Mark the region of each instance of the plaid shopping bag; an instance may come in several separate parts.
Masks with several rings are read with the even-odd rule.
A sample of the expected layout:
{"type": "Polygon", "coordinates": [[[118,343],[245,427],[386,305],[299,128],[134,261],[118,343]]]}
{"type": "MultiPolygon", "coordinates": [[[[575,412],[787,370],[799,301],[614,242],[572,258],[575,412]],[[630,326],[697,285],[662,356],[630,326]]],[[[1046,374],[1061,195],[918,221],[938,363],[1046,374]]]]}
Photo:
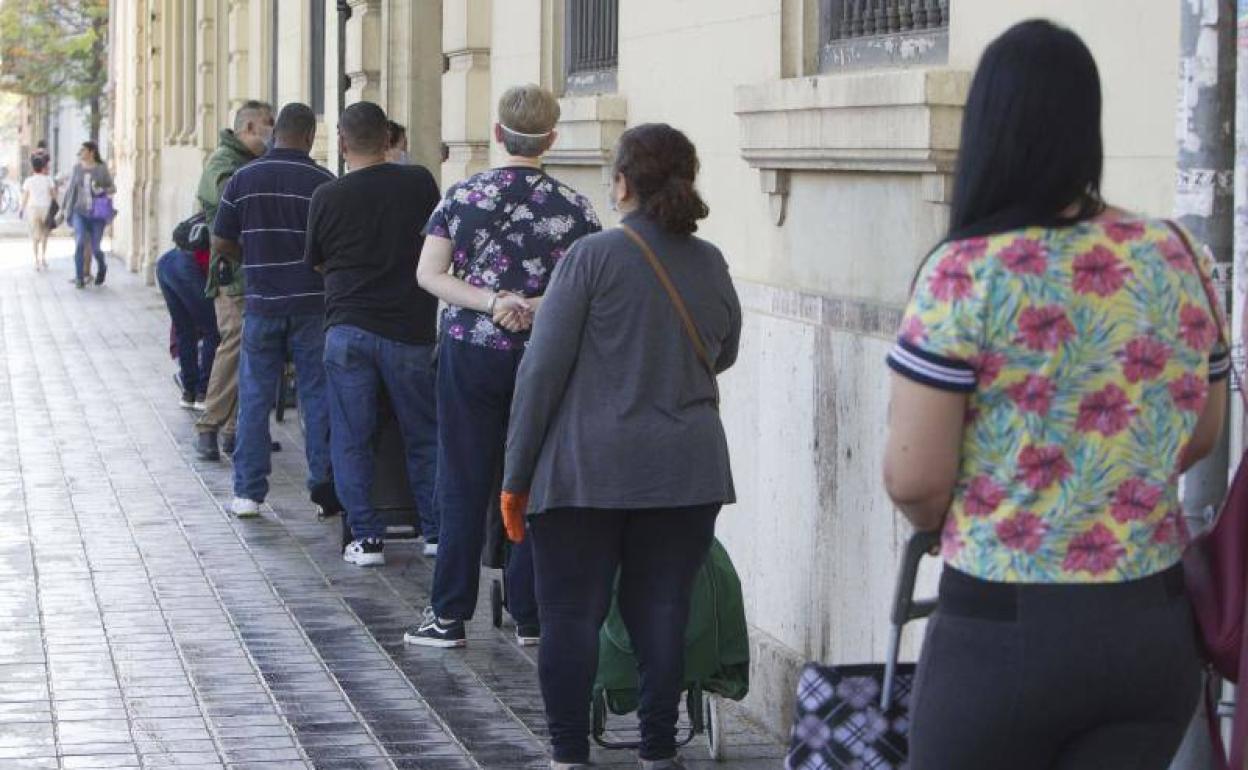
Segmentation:
{"type": "Polygon", "coordinates": [[[910,696],[914,674],[914,664],[899,665],[893,678],[893,698],[887,713],[880,708],[886,666],[882,664],[824,666],[811,663],[804,667],[799,678],[793,728],[785,766],[786,770],[898,770],[907,766],[910,696]]]}
{"type": "Polygon", "coordinates": [[[905,548],[890,615],[891,631],[885,663],[827,666],[809,662],[802,670],[797,687],[794,723],[785,764],[786,770],[900,770],[907,767],[910,704],[916,665],[897,663],[903,627],[910,621],[929,616],[937,606],[934,600],[914,600],[914,590],[920,563],[925,556],[935,555],[939,546],[939,534],[931,532],[913,534],[905,548]]]}

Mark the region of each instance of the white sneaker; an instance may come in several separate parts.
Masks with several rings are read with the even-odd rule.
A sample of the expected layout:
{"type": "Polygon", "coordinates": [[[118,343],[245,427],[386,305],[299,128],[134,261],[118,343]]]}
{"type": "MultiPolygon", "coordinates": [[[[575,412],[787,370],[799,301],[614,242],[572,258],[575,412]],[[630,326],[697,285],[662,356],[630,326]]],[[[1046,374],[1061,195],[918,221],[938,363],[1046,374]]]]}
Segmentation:
{"type": "Polygon", "coordinates": [[[435,541],[434,543],[424,543],[422,554],[427,557],[436,558],[438,551],[438,545],[435,541]]]}
{"type": "Polygon", "coordinates": [[[235,497],[231,504],[231,511],[237,518],[252,518],[260,515],[260,502],[246,498],[240,497],[235,497]]]}
{"type": "Polygon", "coordinates": [[[372,538],[354,540],[343,549],[343,561],[362,567],[385,565],[385,560],[383,551],[384,543],[381,539],[372,538]]]}
{"type": "Polygon", "coordinates": [[[200,412],[206,411],[206,402],[201,400],[194,402],[191,408],[195,411],[200,412]]]}

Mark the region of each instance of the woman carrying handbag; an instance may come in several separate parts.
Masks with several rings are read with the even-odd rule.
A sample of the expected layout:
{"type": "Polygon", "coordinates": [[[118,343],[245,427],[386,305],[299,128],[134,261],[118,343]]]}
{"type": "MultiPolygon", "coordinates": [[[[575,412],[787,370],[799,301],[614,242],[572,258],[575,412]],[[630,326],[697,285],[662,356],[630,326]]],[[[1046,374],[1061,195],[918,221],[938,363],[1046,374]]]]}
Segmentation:
{"type": "Polygon", "coordinates": [[[98,286],[104,283],[108,267],[102,245],[103,231],[115,215],[112,200],[115,189],[112,177],[102,160],[97,144],[89,141],[83,143],[78,154],[79,162],[75,166],[61,206],[75,234],[75,285],[80,289],[85,286],[87,248],[93,256],[97,266],[94,283],[98,286]]]}
{"type": "Polygon", "coordinates": [[[1211,261],[1186,246],[1186,234],[1166,221],[1139,217],[1110,207],[1101,199],[1101,93],[1091,52],[1075,34],[1046,21],[1031,21],[1011,28],[987,48],[973,80],[964,117],[949,236],[924,260],[897,344],[887,360],[894,373],[885,468],[887,493],[918,530],[941,530],[945,570],[916,675],[910,754],[911,770],[986,768],[1087,770],[1167,768],[1196,709],[1202,663],[1182,562],[1187,537],[1178,492],[1179,475],[1214,448],[1225,417],[1229,365],[1221,314],[1206,290],[1211,261]]]}

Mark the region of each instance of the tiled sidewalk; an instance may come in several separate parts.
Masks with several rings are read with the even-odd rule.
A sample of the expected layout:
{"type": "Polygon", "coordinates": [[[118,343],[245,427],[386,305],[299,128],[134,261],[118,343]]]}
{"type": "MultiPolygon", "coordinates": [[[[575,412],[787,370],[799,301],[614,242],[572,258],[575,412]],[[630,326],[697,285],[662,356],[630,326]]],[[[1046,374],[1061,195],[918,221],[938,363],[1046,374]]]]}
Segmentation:
{"type": "MultiPolygon", "coordinates": [[[[332,770],[387,768],[543,768],[547,764],[534,656],[491,627],[484,597],[466,651],[405,649],[401,634],[427,602],[432,566],[409,544],[390,547],[384,570],[362,570],[343,563],[338,554],[338,523],[318,521],[303,492],[303,459],[294,416],[275,428],[284,450],[274,456],[273,490],[263,519],[240,522],[222,512],[231,489],[229,463],[199,463],[191,453],[191,415],[177,407],[167,349],[167,317],[160,295],[114,262],[107,287],[78,292],[67,282],[68,260],[55,258],[47,274],[31,270],[23,241],[0,241],[0,648],[0,770],[51,768],[318,768],[332,770]]],[[[725,734],[730,760],[713,764],[697,743],[684,753],[694,767],[775,768],[782,751],[776,743],[729,713],[725,734]]],[[[596,752],[597,763],[627,767],[635,762],[627,752],[596,752]]],[[[65,242],[54,242],[53,253],[65,253],[65,242]]]]}

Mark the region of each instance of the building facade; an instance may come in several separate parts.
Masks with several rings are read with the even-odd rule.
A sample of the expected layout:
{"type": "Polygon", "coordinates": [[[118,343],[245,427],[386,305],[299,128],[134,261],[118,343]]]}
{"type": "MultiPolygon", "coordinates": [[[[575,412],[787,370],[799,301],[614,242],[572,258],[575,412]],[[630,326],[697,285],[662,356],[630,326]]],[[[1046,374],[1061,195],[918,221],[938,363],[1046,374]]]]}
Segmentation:
{"type": "MultiPolygon", "coordinates": [[[[563,118],[547,170],[588,195],[607,220],[612,145],[626,127],[645,122],[668,122],[687,132],[702,156],[700,188],[712,211],[698,234],[720,245],[732,267],[746,314],[739,364],[722,378],[724,408],[740,502],[722,513],[718,531],[741,573],[753,635],[754,681],[744,709],[778,733],[786,730],[796,671],[806,659],[854,663],[883,659],[897,550],[907,533],[879,483],[888,381],[883,361],[897,327],[912,273],[945,226],[963,100],[980,51],[1011,23],[1041,14],[1081,33],[1100,63],[1105,97],[1106,196],[1119,205],[1152,214],[1170,215],[1175,199],[1175,107],[1179,84],[1179,5],[1167,0],[632,0],[350,0],[344,52],[348,102],[363,98],[378,102],[410,131],[413,159],[435,170],[445,186],[500,157],[489,140],[496,98],[512,83],[539,82],[562,96],[563,118]]],[[[200,164],[238,104],[248,98],[307,101],[325,118],[317,153],[334,168],[333,124],[338,107],[338,14],[334,0],[117,0],[112,21],[124,30],[113,50],[115,159],[123,213],[115,227],[115,246],[136,270],[149,270],[176,221],[189,214],[200,164]]]]}

